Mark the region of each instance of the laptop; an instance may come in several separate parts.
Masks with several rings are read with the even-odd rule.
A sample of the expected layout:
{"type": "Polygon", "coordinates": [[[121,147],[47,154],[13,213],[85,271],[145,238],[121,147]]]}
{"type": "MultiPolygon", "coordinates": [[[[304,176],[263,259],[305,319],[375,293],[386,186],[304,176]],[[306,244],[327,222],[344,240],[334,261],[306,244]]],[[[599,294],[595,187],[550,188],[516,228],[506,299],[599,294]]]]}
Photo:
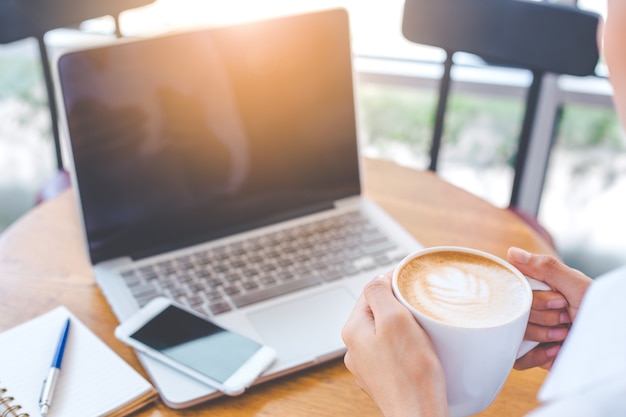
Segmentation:
{"type": "MultiPolygon", "coordinates": [[[[104,46],[68,52],[57,60],[69,157],[88,252],[96,280],[117,318],[122,321],[156,296],[171,297],[224,326],[276,348],[279,358],[257,381],[262,382],[342,356],[345,351],[340,332],[365,284],[376,275],[391,270],[400,259],[421,245],[378,206],[361,194],[358,142],[348,14],[342,9],[331,9],[234,25],[192,30],[139,39],[117,41],[104,46]]],[[[140,360],[168,407],[183,408],[217,397],[222,394],[140,353],[140,360]]]]}

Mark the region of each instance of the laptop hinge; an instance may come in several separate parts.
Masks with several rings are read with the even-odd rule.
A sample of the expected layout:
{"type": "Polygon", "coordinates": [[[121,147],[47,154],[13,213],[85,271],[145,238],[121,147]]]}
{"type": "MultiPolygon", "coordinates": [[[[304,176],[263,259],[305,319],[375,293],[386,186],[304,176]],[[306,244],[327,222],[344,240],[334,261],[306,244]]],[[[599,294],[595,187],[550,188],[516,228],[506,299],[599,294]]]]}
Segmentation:
{"type": "Polygon", "coordinates": [[[96,265],[99,267],[114,268],[118,268],[125,265],[130,264],[133,262],[132,258],[127,256],[123,257],[120,257],[100,262],[96,265]]]}
{"type": "Polygon", "coordinates": [[[357,205],[359,201],[364,197],[361,196],[351,196],[353,197],[342,198],[344,199],[336,200],[333,205],[337,208],[340,208],[348,206],[353,206],[357,205]]]}

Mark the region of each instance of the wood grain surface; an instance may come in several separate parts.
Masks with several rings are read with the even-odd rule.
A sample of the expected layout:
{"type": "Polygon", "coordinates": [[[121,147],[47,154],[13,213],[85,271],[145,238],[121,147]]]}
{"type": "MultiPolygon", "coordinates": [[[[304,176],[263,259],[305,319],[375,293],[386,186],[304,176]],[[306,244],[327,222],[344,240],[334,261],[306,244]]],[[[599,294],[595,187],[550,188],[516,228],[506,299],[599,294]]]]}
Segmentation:
{"type": "MultiPolygon", "coordinates": [[[[56,198],[36,207],[17,221],[0,236],[0,332],[62,304],[66,306],[102,339],[136,369],[146,376],[133,351],[114,338],[113,331],[117,321],[95,282],[82,237],[75,193],[70,190],[56,198]]],[[[433,173],[414,170],[383,161],[364,160],[365,194],[383,207],[425,246],[444,245],[458,245],[476,248],[504,257],[508,248],[514,245],[536,252],[552,253],[551,248],[519,218],[507,210],[498,208],[444,181],[433,173]]],[[[257,416],[288,417],[311,416],[329,417],[354,416],[365,417],[382,415],[369,398],[358,388],[340,359],[253,387],[243,397],[221,398],[186,410],[171,410],[160,401],[136,414],[141,417],[198,416],[257,416]]],[[[527,371],[512,371],[498,399],[479,416],[512,417],[522,416],[537,405],[536,394],[546,374],[544,370],[536,369],[527,371]]]]}

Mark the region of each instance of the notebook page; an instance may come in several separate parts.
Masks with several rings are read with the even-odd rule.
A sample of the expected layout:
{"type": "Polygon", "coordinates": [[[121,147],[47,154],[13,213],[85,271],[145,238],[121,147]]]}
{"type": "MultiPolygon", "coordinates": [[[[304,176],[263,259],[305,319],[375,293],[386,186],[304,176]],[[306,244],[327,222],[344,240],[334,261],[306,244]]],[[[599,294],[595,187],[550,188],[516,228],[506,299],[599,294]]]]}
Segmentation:
{"type": "Polygon", "coordinates": [[[94,334],[65,307],[61,306],[49,312],[0,334],[0,386],[7,389],[6,396],[15,397],[13,403],[22,405],[20,412],[26,412],[33,416],[39,416],[38,402],[42,384],[49,370],[64,321],[70,316],[71,323],[61,370],[54,398],[48,417],[76,416],[89,417],[108,416],[115,410],[137,401],[142,403],[156,395],[150,383],[138,373],[94,334]]]}

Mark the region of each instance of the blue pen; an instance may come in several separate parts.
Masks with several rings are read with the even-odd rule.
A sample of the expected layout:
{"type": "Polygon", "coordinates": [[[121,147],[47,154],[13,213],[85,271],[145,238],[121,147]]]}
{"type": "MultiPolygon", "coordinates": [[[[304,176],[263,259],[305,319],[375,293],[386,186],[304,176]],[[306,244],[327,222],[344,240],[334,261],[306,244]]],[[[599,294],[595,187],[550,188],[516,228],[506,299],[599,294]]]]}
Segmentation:
{"type": "Polygon", "coordinates": [[[39,402],[40,410],[42,417],[46,416],[50,408],[60,371],[66,343],[69,331],[70,320],[69,317],[66,321],[62,331],[52,363],[47,377],[44,381],[39,402]]]}

